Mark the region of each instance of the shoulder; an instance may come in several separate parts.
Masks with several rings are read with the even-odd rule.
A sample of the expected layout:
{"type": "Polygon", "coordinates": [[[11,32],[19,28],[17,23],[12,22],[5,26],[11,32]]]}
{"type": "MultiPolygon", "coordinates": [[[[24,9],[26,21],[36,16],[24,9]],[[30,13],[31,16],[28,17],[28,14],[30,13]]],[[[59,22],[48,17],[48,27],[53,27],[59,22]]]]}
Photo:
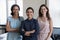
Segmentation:
{"type": "Polygon", "coordinates": [[[8,18],[12,18],[10,15],[8,18]]]}
{"type": "Polygon", "coordinates": [[[11,20],[13,18],[9,16],[7,19],[7,20],[11,20]]]}
{"type": "Polygon", "coordinates": [[[52,23],[52,19],[51,20],[50,18],[49,23],[52,23]]]}
{"type": "Polygon", "coordinates": [[[22,21],[24,24],[28,22],[28,20],[26,19],[22,21]]]}
{"type": "Polygon", "coordinates": [[[41,17],[37,17],[38,22],[40,19],[41,21],[41,17]]]}
{"type": "Polygon", "coordinates": [[[22,22],[26,23],[27,21],[27,19],[26,19],[22,22]]]}
{"type": "Polygon", "coordinates": [[[33,20],[35,23],[39,21],[37,19],[33,19],[33,20]]]}
{"type": "Polygon", "coordinates": [[[7,22],[11,22],[12,20],[12,16],[8,16],[10,17],[7,17],[7,22]]]}
{"type": "Polygon", "coordinates": [[[34,22],[35,26],[39,26],[38,21],[37,19],[34,19],[34,22]]]}
{"type": "Polygon", "coordinates": [[[20,16],[21,19],[25,19],[24,18],[20,16]]]}
{"type": "Polygon", "coordinates": [[[19,17],[19,18],[22,22],[24,19],[23,17],[19,17]]]}
{"type": "Polygon", "coordinates": [[[26,23],[26,20],[23,20],[22,23],[26,23]]]}

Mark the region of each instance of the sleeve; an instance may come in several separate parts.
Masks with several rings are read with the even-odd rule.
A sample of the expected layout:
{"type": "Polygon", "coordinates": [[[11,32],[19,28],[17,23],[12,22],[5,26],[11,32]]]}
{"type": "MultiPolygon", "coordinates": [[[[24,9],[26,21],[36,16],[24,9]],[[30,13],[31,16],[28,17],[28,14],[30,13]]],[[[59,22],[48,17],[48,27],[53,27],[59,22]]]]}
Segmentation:
{"type": "Polygon", "coordinates": [[[35,22],[35,33],[32,33],[31,36],[34,36],[39,34],[39,25],[37,19],[35,22]]]}
{"type": "Polygon", "coordinates": [[[38,35],[39,33],[39,25],[37,20],[36,19],[35,30],[36,30],[35,34],[38,35]]]}
{"type": "Polygon", "coordinates": [[[11,17],[8,17],[7,20],[9,23],[11,21],[11,17]]]}
{"type": "Polygon", "coordinates": [[[26,33],[23,31],[24,27],[24,21],[22,21],[20,29],[20,34],[23,35],[26,33]]]}

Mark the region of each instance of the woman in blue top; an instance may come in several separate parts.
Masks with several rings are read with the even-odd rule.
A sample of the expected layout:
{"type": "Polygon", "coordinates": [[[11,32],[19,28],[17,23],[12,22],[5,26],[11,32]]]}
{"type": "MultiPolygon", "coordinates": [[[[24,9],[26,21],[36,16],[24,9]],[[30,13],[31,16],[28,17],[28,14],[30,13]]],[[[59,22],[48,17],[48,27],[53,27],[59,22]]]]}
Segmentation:
{"type": "Polygon", "coordinates": [[[39,31],[39,26],[37,20],[33,18],[34,11],[32,7],[28,7],[26,11],[27,16],[28,18],[24,21],[21,23],[21,31],[20,31],[23,36],[23,40],[37,40],[37,36],[39,31]]]}
{"type": "Polygon", "coordinates": [[[8,36],[7,37],[8,39],[6,40],[21,40],[19,33],[19,29],[21,25],[22,20],[23,22],[23,17],[19,17],[19,13],[20,7],[16,4],[14,4],[11,8],[11,13],[12,17],[8,17],[6,27],[6,31],[8,31],[8,36]]]}

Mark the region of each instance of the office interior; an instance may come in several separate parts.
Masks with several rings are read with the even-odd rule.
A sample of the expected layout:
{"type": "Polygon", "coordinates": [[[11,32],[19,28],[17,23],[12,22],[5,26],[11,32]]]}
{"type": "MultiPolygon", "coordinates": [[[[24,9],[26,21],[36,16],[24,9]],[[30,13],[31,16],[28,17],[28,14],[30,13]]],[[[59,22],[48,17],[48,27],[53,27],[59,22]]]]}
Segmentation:
{"type": "Polygon", "coordinates": [[[27,18],[26,14],[25,10],[26,12],[27,7],[32,7],[34,10],[34,18],[36,19],[38,16],[38,11],[41,4],[46,4],[49,9],[49,12],[53,21],[53,31],[52,36],[51,36],[53,40],[60,40],[60,0],[0,0],[0,35],[6,33],[6,25],[7,17],[12,16],[10,15],[11,11],[10,9],[13,4],[18,4],[20,6],[20,10],[19,15],[24,17],[25,20],[27,18]]]}

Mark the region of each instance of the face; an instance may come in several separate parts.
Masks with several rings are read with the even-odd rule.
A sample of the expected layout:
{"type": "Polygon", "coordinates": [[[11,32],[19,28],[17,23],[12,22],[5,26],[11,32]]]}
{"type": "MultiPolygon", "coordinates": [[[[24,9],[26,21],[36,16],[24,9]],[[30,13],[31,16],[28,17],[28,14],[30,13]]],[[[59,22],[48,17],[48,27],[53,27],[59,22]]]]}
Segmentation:
{"type": "Polygon", "coordinates": [[[13,9],[13,13],[17,15],[19,13],[19,9],[16,5],[13,9]]]}
{"type": "Polygon", "coordinates": [[[41,7],[41,12],[42,14],[46,14],[47,12],[47,11],[46,7],[42,6],[44,7],[41,7]]]}
{"type": "Polygon", "coordinates": [[[27,14],[28,18],[32,18],[34,13],[31,9],[29,9],[26,14],[27,14]]]}

